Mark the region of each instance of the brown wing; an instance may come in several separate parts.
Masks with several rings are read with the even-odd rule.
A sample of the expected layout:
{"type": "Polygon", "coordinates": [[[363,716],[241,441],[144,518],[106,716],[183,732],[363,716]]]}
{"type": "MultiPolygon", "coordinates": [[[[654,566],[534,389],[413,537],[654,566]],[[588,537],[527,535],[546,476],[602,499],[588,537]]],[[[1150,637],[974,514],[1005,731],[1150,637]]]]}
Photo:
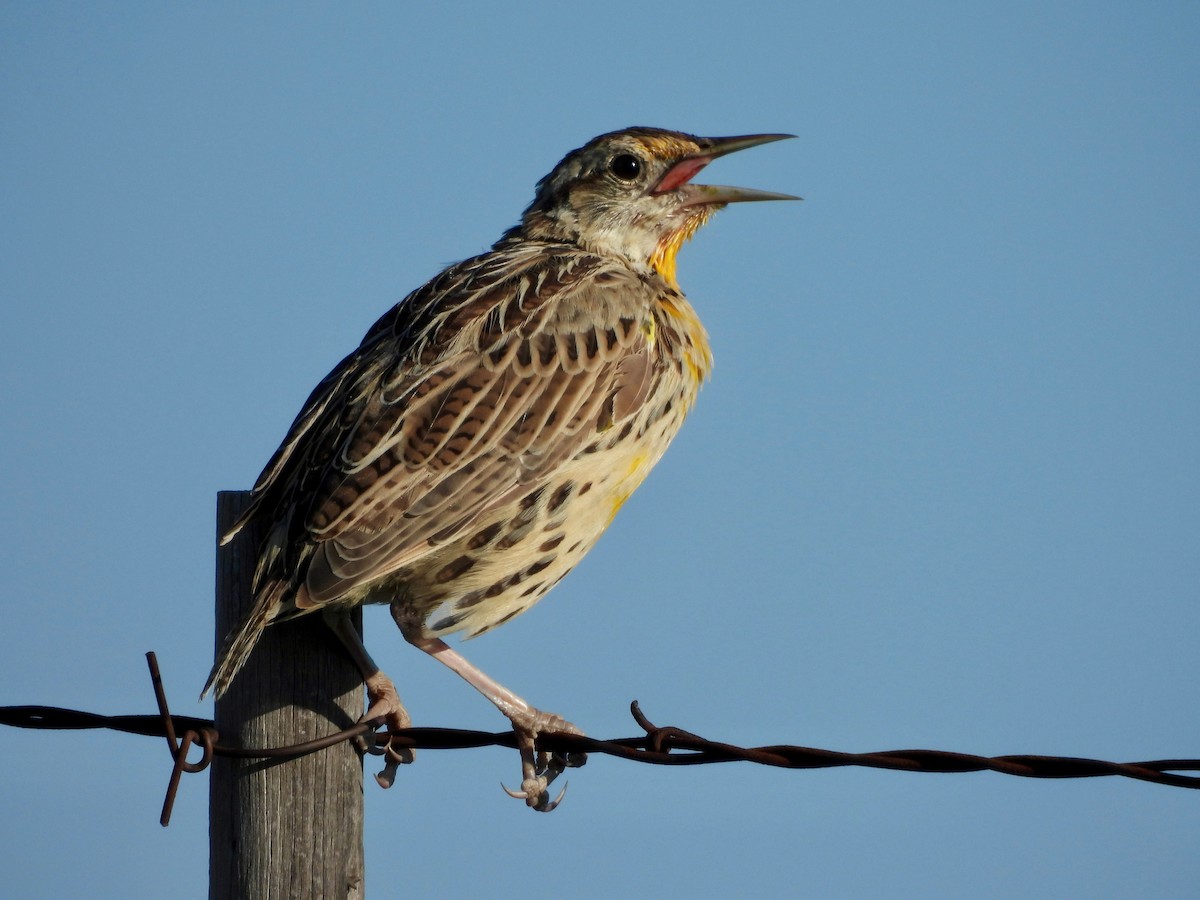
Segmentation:
{"type": "Polygon", "coordinates": [[[547,471],[578,451],[595,433],[630,414],[644,395],[653,371],[643,325],[650,317],[651,292],[635,276],[579,251],[549,255],[545,248],[501,265],[490,254],[452,269],[407,301],[411,307],[373,329],[359,352],[345,361],[313,396],[255,491],[275,498],[276,528],[262,554],[256,593],[286,579],[296,608],[319,606],[412,563],[436,546],[455,539],[486,513],[512,500],[547,471]]]}
{"type": "Polygon", "coordinates": [[[205,688],[221,694],[249,655],[263,629],[273,620],[334,601],[409,564],[462,531],[639,407],[659,369],[649,341],[653,291],[632,272],[565,245],[524,243],[472,259],[447,270],[380,319],[359,346],[315,389],[256,484],[249,509],[222,540],[229,541],[247,521],[265,519],[271,524],[256,565],[254,606],[226,640],[205,688]]]}

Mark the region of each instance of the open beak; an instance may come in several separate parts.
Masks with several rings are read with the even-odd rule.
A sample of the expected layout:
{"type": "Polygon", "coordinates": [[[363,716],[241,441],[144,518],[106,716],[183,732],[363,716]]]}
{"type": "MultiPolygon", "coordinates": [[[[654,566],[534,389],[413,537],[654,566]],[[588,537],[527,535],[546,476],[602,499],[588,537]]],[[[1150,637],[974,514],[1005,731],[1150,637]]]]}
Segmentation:
{"type": "Polygon", "coordinates": [[[697,139],[702,149],[699,153],[681,158],[671,166],[652,190],[653,195],[676,191],[687,205],[724,204],[734,202],[777,200],[799,200],[803,198],[788,194],[727,186],[692,184],[691,179],[710,162],[719,157],[744,149],[779,140],[794,138],[792,134],[759,134],[739,136],[697,139]]]}

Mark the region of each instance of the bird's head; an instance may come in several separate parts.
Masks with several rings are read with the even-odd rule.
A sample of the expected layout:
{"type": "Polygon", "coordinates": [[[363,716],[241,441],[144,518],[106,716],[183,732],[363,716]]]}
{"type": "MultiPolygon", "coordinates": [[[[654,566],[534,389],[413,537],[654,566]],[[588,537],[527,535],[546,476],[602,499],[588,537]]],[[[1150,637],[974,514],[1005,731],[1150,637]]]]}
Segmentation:
{"type": "Polygon", "coordinates": [[[652,269],[675,286],[675,256],[681,246],[715,211],[732,202],[797,199],[791,195],[741,188],[695,184],[690,180],[714,158],[742,149],[794,136],[785,134],[764,134],[730,137],[707,138],[659,129],[636,127],[601,135],[568,154],[538,185],[535,197],[518,226],[505,237],[569,241],[600,254],[622,256],[636,267],[652,269]]]}

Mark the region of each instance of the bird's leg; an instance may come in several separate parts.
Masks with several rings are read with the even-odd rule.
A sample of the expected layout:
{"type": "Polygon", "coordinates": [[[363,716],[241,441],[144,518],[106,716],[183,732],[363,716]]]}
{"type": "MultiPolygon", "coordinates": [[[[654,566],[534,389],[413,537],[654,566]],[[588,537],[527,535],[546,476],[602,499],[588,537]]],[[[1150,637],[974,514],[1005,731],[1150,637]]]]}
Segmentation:
{"type": "Polygon", "coordinates": [[[406,640],[450,668],[493,703],[512,723],[517,736],[522,765],[522,782],[520,791],[505,791],[515,798],[524,800],[532,809],[548,812],[556,808],[566,788],[551,802],[547,788],[565,768],[582,766],[586,761],[586,754],[576,753],[564,755],[537,751],[536,739],[543,731],[556,731],[582,735],[582,731],[556,714],[541,711],[479,669],[440,639],[423,636],[421,626],[402,602],[392,603],[392,613],[406,640]]]}
{"type": "Polygon", "coordinates": [[[458,674],[490,700],[512,723],[517,736],[522,765],[522,782],[520,791],[506,791],[513,797],[524,800],[533,809],[547,812],[553,810],[562,798],[565,788],[552,802],[549,798],[548,787],[565,768],[581,766],[586,762],[586,754],[559,755],[536,750],[536,739],[543,731],[557,731],[583,735],[582,731],[556,714],[539,710],[480,670],[440,639],[420,637],[409,641],[458,674]]]}
{"type": "MultiPolygon", "coordinates": [[[[392,680],[375,664],[362,642],[361,637],[351,621],[349,607],[329,607],[323,613],[326,622],[345,647],[363,676],[368,698],[368,710],[358,721],[362,723],[383,719],[389,731],[411,728],[411,719],[401,700],[392,680]]],[[[362,751],[386,756],[384,769],[376,775],[377,782],[386,789],[392,785],[399,765],[413,762],[415,754],[411,748],[393,746],[390,739],[381,749],[361,735],[354,740],[362,751]]]]}

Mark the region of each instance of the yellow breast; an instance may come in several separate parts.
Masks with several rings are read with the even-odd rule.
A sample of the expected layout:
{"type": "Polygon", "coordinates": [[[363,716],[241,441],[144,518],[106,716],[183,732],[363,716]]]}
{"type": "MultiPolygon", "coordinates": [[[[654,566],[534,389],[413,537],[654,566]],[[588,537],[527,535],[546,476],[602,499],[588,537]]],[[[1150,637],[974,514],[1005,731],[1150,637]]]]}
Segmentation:
{"type": "Polygon", "coordinates": [[[686,402],[689,407],[712,368],[713,358],[706,330],[692,307],[681,294],[663,296],[659,306],[665,318],[680,336],[681,353],[685,372],[690,379],[686,387],[686,402]]]}

